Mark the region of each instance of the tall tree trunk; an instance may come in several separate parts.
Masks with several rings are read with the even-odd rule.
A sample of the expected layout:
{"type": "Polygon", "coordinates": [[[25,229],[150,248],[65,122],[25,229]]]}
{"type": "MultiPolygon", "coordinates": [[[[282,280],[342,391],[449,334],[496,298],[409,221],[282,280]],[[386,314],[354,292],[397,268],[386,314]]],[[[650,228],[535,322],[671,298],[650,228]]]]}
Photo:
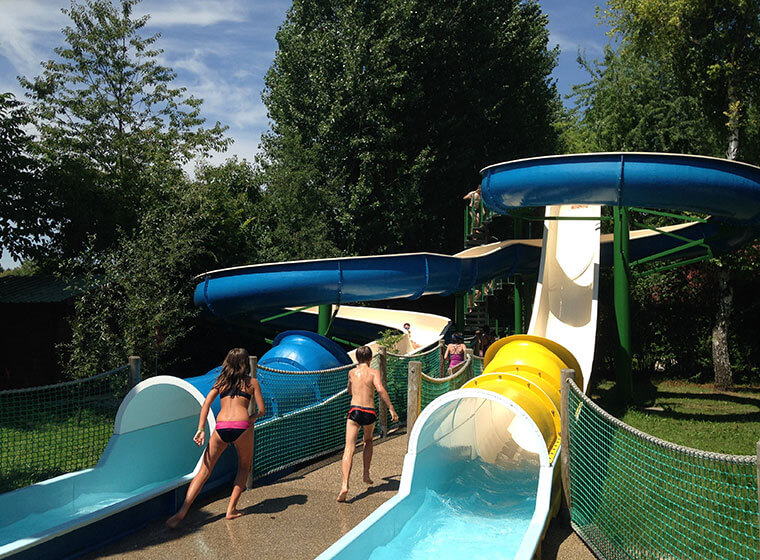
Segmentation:
{"type": "MultiPolygon", "coordinates": [[[[733,310],[733,290],[730,284],[730,276],[728,268],[724,265],[718,269],[718,304],[712,332],[712,350],[715,388],[721,390],[730,389],[733,385],[733,376],[728,348],[728,326],[733,310]]],[[[736,96],[735,90],[732,84],[728,85],[728,95],[729,109],[726,114],[728,118],[729,138],[726,156],[728,160],[736,160],[738,156],[739,142],[740,103],[736,96]]]]}
{"type": "Polygon", "coordinates": [[[730,317],[732,313],[733,297],[733,290],[729,282],[729,270],[723,265],[718,271],[718,304],[712,334],[712,348],[715,388],[721,390],[730,389],[733,385],[733,376],[728,349],[728,326],[730,317]]]}

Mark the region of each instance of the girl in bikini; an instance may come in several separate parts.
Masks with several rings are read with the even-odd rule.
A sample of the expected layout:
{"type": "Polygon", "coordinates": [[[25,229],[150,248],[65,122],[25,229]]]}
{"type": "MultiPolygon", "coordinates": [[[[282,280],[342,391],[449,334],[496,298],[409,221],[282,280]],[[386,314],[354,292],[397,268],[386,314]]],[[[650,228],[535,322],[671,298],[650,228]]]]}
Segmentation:
{"type": "Polygon", "coordinates": [[[454,333],[452,337],[452,343],[448,344],[444,356],[444,360],[449,359],[449,374],[451,374],[452,370],[462,363],[464,360],[466,349],[463,336],[459,333],[454,333]]]}
{"type": "Polygon", "coordinates": [[[237,503],[244,488],[252,465],[253,453],[253,429],[255,420],[265,414],[265,408],[260,386],[257,380],[250,376],[249,354],[245,349],[236,348],[229,351],[224,361],[221,372],[201,407],[198,429],[193,438],[198,446],[203,446],[205,442],[205,427],[211,405],[218,394],[221,405],[217,419],[215,431],[211,434],[200,470],[190,483],[184,502],[178,512],[166,521],[168,528],[175,528],[186,516],[191,505],[200,492],[220,456],[230,443],[235,445],[238,457],[238,469],[226,514],[226,519],[233,519],[241,516],[243,512],[237,511],[237,503]],[[258,411],[250,416],[248,410],[252,397],[258,411]]]}

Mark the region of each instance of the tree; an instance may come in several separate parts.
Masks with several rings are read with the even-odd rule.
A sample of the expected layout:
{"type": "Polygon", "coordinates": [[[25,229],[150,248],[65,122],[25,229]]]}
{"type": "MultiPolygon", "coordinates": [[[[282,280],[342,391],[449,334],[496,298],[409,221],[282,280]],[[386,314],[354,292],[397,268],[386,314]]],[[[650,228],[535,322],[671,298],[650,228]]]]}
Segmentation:
{"type": "Polygon", "coordinates": [[[277,34],[279,48],[267,76],[264,100],[273,124],[270,133],[263,137],[259,166],[273,234],[294,236],[290,258],[422,249],[451,251],[461,246],[463,195],[478,181],[478,169],[496,161],[554,152],[556,137],[552,124],[560,105],[550,74],[556,63],[557,51],[549,49],[546,19],[535,2],[495,1],[465,2],[450,0],[432,5],[418,0],[317,2],[313,0],[296,0],[277,34]]]}
{"type": "Polygon", "coordinates": [[[573,97],[581,115],[579,124],[586,151],[637,151],[704,154],[718,156],[720,141],[701,111],[696,97],[680,90],[668,66],[652,56],[642,57],[627,49],[613,50],[609,45],[605,47],[603,61],[592,63],[580,56],[577,62],[589,72],[590,82],[573,87],[573,97]]]}
{"type": "Polygon", "coordinates": [[[144,37],[140,34],[149,17],[133,18],[132,11],[139,0],[121,0],[116,6],[109,0],[88,0],[84,3],[72,2],[70,9],[62,11],[71,18],[71,24],[62,30],[66,45],[54,49],[59,58],[42,63],[44,73],[33,79],[19,79],[33,100],[32,113],[39,134],[38,151],[45,170],[45,183],[50,189],[49,197],[53,204],[48,216],[53,223],[46,253],[59,258],[73,255],[89,239],[95,239],[97,247],[103,248],[114,242],[119,231],[129,231],[137,225],[139,214],[160,198],[165,168],[181,175],[181,165],[194,157],[225,147],[229,141],[223,138],[224,127],[217,123],[213,128],[204,129],[200,109],[202,100],[185,96],[184,88],[173,87],[174,72],[156,62],[162,51],[154,46],[159,36],[144,37]]]}
{"type": "Polygon", "coordinates": [[[607,9],[601,15],[610,25],[613,33],[624,38],[625,43],[636,52],[648,56],[654,54],[669,63],[674,76],[684,90],[689,91],[700,101],[701,108],[715,129],[727,134],[726,158],[738,159],[740,133],[749,123],[747,119],[749,107],[757,106],[760,81],[760,3],[755,0],[733,0],[717,3],[700,0],[609,0],[607,9]]]}
{"type": "Polygon", "coordinates": [[[67,369],[72,377],[83,377],[107,370],[122,362],[125,355],[137,354],[144,358],[145,375],[154,375],[160,371],[179,374],[202,342],[196,335],[198,311],[192,305],[196,275],[204,271],[249,263],[260,259],[258,237],[247,217],[258,213],[254,206],[260,195],[252,183],[253,173],[250,164],[233,159],[218,167],[203,165],[198,170],[198,179],[192,182],[184,178],[165,183],[164,204],[153,206],[141,215],[138,225],[104,252],[92,244],[67,263],[66,269],[77,276],[86,278],[92,288],[77,299],[75,316],[72,324],[73,338],[68,350],[67,369]]]}
{"type": "Polygon", "coordinates": [[[0,98],[0,178],[0,247],[8,251],[11,256],[20,258],[28,255],[30,246],[40,239],[47,229],[43,216],[45,198],[41,196],[38,163],[30,154],[33,140],[23,129],[29,121],[26,107],[10,93],[1,93],[0,98]]]}

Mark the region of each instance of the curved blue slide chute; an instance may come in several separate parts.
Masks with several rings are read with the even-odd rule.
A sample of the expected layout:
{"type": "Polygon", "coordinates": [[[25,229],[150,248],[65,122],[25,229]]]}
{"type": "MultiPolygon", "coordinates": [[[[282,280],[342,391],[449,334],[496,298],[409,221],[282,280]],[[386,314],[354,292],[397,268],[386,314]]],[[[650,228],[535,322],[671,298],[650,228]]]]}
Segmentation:
{"type": "Polygon", "coordinates": [[[260,369],[258,375],[268,416],[282,416],[297,409],[320,402],[333,395],[333,387],[324,387],[320,384],[324,376],[314,373],[303,373],[330,369],[351,364],[352,360],[340,346],[326,337],[307,331],[294,330],[281,333],[275,338],[271,349],[265,353],[259,361],[259,366],[291,373],[282,373],[260,369]]]}
{"type": "Polygon", "coordinates": [[[488,208],[499,213],[505,213],[514,208],[579,203],[602,205],[655,208],[711,214],[725,223],[743,225],[757,225],[760,221],[760,169],[754,166],[724,159],[676,154],[636,153],[594,153],[525,159],[489,166],[482,171],[482,192],[484,202],[488,208]]]}
{"type": "Polygon", "coordinates": [[[431,253],[422,253],[325,259],[245,266],[206,273],[196,288],[194,296],[195,305],[222,317],[293,306],[305,306],[332,303],[350,303],[399,298],[416,299],[424,295],[448,295],[455,292],[466,291],[495,277],[536,270],[540,256],[540,245],[511,242],[480,256],[450,256],[431,253]]]}

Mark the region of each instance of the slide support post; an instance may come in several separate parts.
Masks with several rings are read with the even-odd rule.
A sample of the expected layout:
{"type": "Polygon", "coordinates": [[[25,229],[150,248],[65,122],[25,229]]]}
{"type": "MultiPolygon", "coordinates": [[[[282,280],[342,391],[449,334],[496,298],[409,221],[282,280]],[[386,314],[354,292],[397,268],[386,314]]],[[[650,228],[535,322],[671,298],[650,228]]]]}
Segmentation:
{"type": "Polygon", "coordinates": [[[514,334],[523,334],[523,330],[522,325],[523,325],[522,306],[522,279],[521,275],[517,274],[513,278],[513,284],[514,288],[513,292],[514,306],[514,334]]]}
{"type": "Polygon", "coordinates": [[[332,304],[325,304],[323,305],[319,305],[318,310],[318,334],[324,336],[328,336],[330,324],[332,313],[332,304]]]}
{"type": "MultiPolygon", "coordinates": [[[[514,321],[514,330],[513,334],[523,334],[522,292],[522,275],[516,274],[513,278],[514,321]]],[[[513,235],[514,239],[521,239],[523,235],[523,220],[518,217],[513,217],[513,235]]]]}
{"type": "Polygon", "coordinates": [[[140,356],[128,356],[129,370],[129,388],[133,387],[138,384],[141,380],[141,374],[142,360],[140,356]]]}
{"type": "Polygon", "coordinates": [[[457,293],[455,297],[455,327],[457,331],[462,332],[464,331],[465,321],[464,321],[466,306],[466,301],[467,293],[457,293]]]}
{"type": "MultiPolygon", "coordinates": [[[[249,356],[249,369],[250,367],[249,377],[256,379],[257,378],[258,356],[249,356]]],[[[246,489],[249,490],[253,487],[254,479],[253,459],[252,459],[250,472],[249,471],[246,483],[246,489]]],[[[257,407],[253,398],[249,401],[248,412],[249,416],[256,412],[257,407]]],[[[255,429],[254,431],[254,438],[255,436],[255,429]]]]}
{"type": "Polygon", "coordinates": [[[630,283],[629,252],[629,221],[628,208],[616,206],[613,209],[614,217],[613,266],[614,300],[615,315],[619,341],[616,356],[617,387],[619,395],[624,402],[631,402],[633,393],[632,384],[632,361],[630,327],[630,283]]]}
{"type": "Polygon", "coordinates": [[[572,379],[575,382],[576,372],[572,369],[561,369],[561,385],[560,389],[561,397],[561,453],[560,457],[561,477],[564,501],[569,513],[571,505],[570,484],[569,466],[570,462],[569,433],[569,408],[568,399],[570,387],[568,382],[572,379]]]}

